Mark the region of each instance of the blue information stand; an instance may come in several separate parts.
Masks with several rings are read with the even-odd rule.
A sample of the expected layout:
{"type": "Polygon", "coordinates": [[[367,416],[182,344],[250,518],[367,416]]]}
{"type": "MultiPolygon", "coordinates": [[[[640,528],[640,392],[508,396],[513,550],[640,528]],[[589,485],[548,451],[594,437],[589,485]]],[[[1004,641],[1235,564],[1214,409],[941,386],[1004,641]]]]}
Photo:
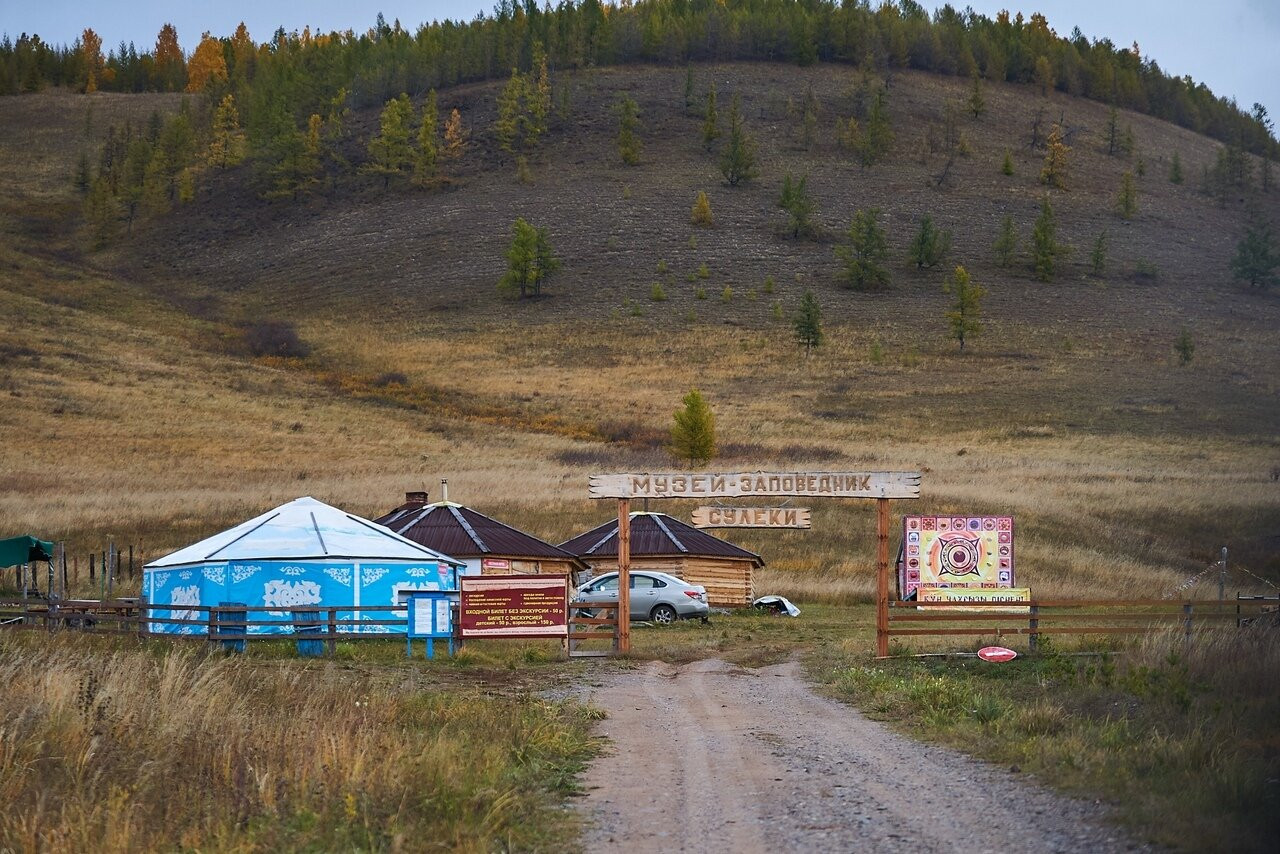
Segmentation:
{"type": "Polygon", "coordinates": [[[426,657],[431,660],[434,656],[434,640],[438,638],[447,639],[449,655],[453,655],[454,649],[452,618],[452,594],[448,591],[422,591],[413,593],[408,596],[407,644],[406,655],[412,657],[412,641],[417,638],[425,639],[426,657]]]}

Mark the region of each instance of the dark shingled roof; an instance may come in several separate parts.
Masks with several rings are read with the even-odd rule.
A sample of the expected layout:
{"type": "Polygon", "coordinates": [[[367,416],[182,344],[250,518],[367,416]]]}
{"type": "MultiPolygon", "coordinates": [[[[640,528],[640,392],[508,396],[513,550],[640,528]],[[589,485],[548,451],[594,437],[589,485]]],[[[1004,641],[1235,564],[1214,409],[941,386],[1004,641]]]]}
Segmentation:
{"type": "Polygon", "coordinates": [[[574,555],[546,542],[469,508],[449,502],[430,504],[412,499],[374,521],[415,542],[458,558],[477,557],[538,558],[556,559],[581,564],[574,555]]]}
{"type": "MultiPolygon", "coordinates": [[[[751,560],[758,566],[764,566],[764,560],[757,554],[718,538],[665,514],[637,512],[631,514],[631,556],[708,556],[751,560]]],[[[560,544],[560,548],[584,558],[613,557],[617,555],[617,541],[618,521],[614,519],[560,544]]]]}

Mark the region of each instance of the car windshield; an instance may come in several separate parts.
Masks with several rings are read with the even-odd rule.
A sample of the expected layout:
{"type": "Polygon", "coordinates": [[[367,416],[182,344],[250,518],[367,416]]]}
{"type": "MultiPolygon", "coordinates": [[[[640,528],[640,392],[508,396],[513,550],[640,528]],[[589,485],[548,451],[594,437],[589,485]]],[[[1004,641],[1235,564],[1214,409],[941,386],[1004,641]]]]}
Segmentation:
{"type": "Polygon", "coordinates": [[[591,588],[593,592],[616,592],[618,589],[618,579],[616,575],[609,578],[604,579],[596,584],[591,588]]]}

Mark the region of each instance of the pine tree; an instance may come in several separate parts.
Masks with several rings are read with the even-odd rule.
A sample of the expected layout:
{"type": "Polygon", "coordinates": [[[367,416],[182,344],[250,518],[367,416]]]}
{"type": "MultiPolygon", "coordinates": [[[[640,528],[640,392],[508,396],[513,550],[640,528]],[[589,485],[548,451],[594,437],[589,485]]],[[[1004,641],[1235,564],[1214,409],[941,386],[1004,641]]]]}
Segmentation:
{"type": "Polygon", "coordinates": [[[418,134],[418,145],[415,153],[414,182],[420,186],[427,186],[435,181],[439,174],[438,164],[440,147],[438,129],[438,112],[437,95],[435,89],[430,89],[424,106],[418,134]]]}
{"type": "Polygon", "coordinates": [[[1107,119],[1104,132],[1104,137],[1106,142],[1108,155],[1114,156],[1119,146],[1120,142],[1118,116],[1118,109],[1113,103],[1109,108],[1107,119]]]}
{"type": "Polygon", "coordinates": [[[702,132],[702,139],[705,148],[710,151],[720,134],[716,104],[716,89],[713,81],[707,95],[702,132]]]}
{"type": "Polygon", "coordinates": [[[151,151],[145,170],[141,193],[141,202],[147,214],[158,215],[167,212],[170,208],[172,196],[171,185],[172,168],[164,146],[156,145],[151,151]]]}
{"type": "Polygon", "coordinates": [[[1277,269],[1280,265],[1280,251],[1270,223],[1259,211],[1253,211],[1246,226],[1246,233],[1239,242],[1230,266],[1235,279],[1247,282],[1250,287],[1266,290],[1278,281],[1277,269]]]}
{"type": "Polygon", "coordinates": [[[265,127],[256,138],[256,161],[265,185],[263,197],[267,199],[295,198],[313,184],[320,164],[308,155],[306,135],[298,128],[296,120],[281,95],[274,95],[263,120],[265,127]]]}
{"type": "Polygon", "coordinates": [[[811,149],[814,143],[819,119],[819,107],[817,99],[813,92],[812,85],[807,91],[803,106],[801,118],[802,144],[806,150],[811,149]]]}
{"type": "Polygon", "coordinates": [[[894,140],[894,135],[889,121],[885,94],[882,89],[876,96],[873,102],[863,131],[859,136],[857,148],[861,163],[866,168],[882,160],[888,155],[894,140]]]}
{"type": "Polygon", "coordinates": [[[1034,68],[1034,82],[1042,97],[1047,97],[1049,91],[1056,86],[1056,77],[1049,59],[1043,55],[1037,58],[1034,68]]]}
{"type": "Polygon", "coordinates": [[[1107,244],[1108,234],[1104,228],[1099,234],[1094,244],[1090,257],[1091,272],[1096,277],[1101,278],[1105,272],[1107,261],[1107,244]]]}
{"type": "Polygon", "coordinates": [[[92,183],[84,203],[84,211],[91,247],[98,250],[110,243],[118,234],[119,217],[118,206],[107,181],[101,176],[92,183]]]}
{"type": "Polygon", "coordinates": [[[844,278],[848,287],[862,291],[884,290],[889,284],[889,275],[885,265],[887,257],[887,238],[878,221],[880,210],[873,208],[866,210],[861,210],[856,213],[848,232],[849,244],[836,247],[835,252],[844,265],[844,278]]]}
{"type": "Polygon", "coordinates": [[[1005,268],[1009,267],[1013,262],[1017,247],[1017,236],[1013,220],[1010,215],[1006,215],[1002,220],[1000,233],[993,245],[993,250],[998,266],[1005,268]]]}
{"type": "Polygon", "coordinates": [[[151,147],[144,138],[136,138],[130,142],[124,165],[119,188],[119,196],[126,213],[128,230],[131,234],[132,225],[146,188],[147,171],[152,155],[151,147]]]}
{"type": "Polygon", "coordinates": [[[545,279],[560,268],[560,261],[555,257],[545,228],[537,228],[518,217],[513,226],[513,240],[507,252],[508,270],[498,284],[499,290],[508,295],[523,299],[527,296],[540,296],[545,279]]]}
{"type": "Polygon", "coordinates": [[[713,217],[709,200],[705,191],[699,190],[692,208],[691,221],[694,225],[709,227],[713,225],[713,217]]]}
{"type": "Polygon", "coordinates": [[[451,158],[457,158],[462,154],[466,143],[466,137],[461,116],[458,108],[453,108],[446,123],[444,135],[445,143],[445,153],[451,158]]]}
{"type": "Polygon", "coordinates": [[[976,120],[986,112],[985,99],[981,79],[976,68],[972,71],[971,80],[971,89],[968,101],[968,109],[976,120]]]}
{"type": "Polygon", "coordinates": [[[239,114],[233,94],[229,93],[222,98],[215,110],[212,121],[208,163],[221,169],[241,163],[245,155],[245,137],[240,125],[239,114]]]}
{"type": "Polygon", "coordinates": [[[806,355],[822,344],[824,336],[821,324],[821,309],[812,289],[806,289],[801,301],[800,307],[794,321],[794,328],[798,343],[805,347],[806,355]]]}
{"type": "Polygon", "coordinates": [[[1122,174],[1120,187],[1115,200],[1115,211],[1125,220],[1132,219],[1136,212],[1137,208],[1136,187],[1133,172],[1127,171],[1122,174]]]}
{"type": "Polygon", "coordinates": [[[816,230],[812,221],[814,208],[813,202],[807,191],[807,175],[794,181],[789,173],[785,176],[778,206],[789,214],[788,230],[794,238],[814,236],[816,230]]]}
{"type": "Polygon", "coordinates": [[[500,149],[510,154],[513,153],[520,129],[525,86],[524,79],[516,68],[512,68],[511,75],[498,97],[495,133],[500,149]]]}
{"type": "Polygon", "coordinates": [[[73,177],[73,185],[76,190],[83,195],[88,193],[92,183],[92,172],[88,155],[86,152],[82,151],[79,156],[75,173],[73,177]]]}
{"type": "Polygon", "coordinates": [[[1179,185],[1183,183],[1184,179],[1183,172],[1179,152],[1175,150],[1172,156],[1169,178],[1170,182],[1179,185]]]}
{"type": "Polygon", "coordinates": [[[919,232],[912,242],[909,248],[909,257],[917,264],[917,268],[932,267],[941,261],[950,248],[952,234],[948,231],[940,231],[934,225],[931,215],[927,214],[921,220],[919,232]]]}
{"type": "Polygon", "coordinates": [[[640,161],[642,146],[636,134],[639,124],[639,114],[637,102],[628,95],[624,95],[617,103],[616,108],[619,119],[619,131],[617,139],[617,145],[623,163],[629,166],[637,165],[640,161]]]}
{"type": "Polygon", "coordinates": [[[972,281],[970,276],[963,266],[957,266],[948,281],[944,286],[944,291],[955,296],[955,301],[946,315],[949,325],[951,337],[958,341],[960,350],[964,350],[965,342],[981,334],[981,300],[986,294],[986,289],[972,281]]]}
{"type": "Polygon", "coordinates": [[[1056,222],[1047,194],[1043,199],[1041,212],[1035,223],[1032,236],[1033,251],[1033,265],[1036,278],[1043,282],[1051,281],[1055,271],[1056,257],[1063,253],[1063,248],[1056,240],[1056,222]]]}
{"type": "Polygon", "coordinates": [[[411,142],[413,114],[412,105],[406,93],[396,98],[388,100],[380,115],[379,133],[369,141],[368,150],[371,159],[365,168],[366,172],[383,177],[385,189],[392,178],[403,176],[414,164],[414,154],[411,142]]]}
{"type": "Polygon", "coordinates": [[[684,110],[687,115],[694,105],[694,78],[692,64],[689,64],[686,69],[686,73],[684,85],[684,110]]]}
{"type": "Polygon", "coordinates": [[[1011,152],[1008,148],[1005,151],[1001,169],[1002,174],[1009,176],[1014,175],[1014,164],[1011,152]]]}
{"type": "Polygon", "coordinates": [[[671,431],[670,449],[672,454],[679,459],[687,461],[692,466],[701,466],[713,459],[716,453],[715,422],[713,413],[699,390],[693,388],[682,398],[683,408],[674,412],[674,421],[671,431]]]}
{"type": "Polygon", "coordinates": [[[752,180],[755,172],[755,159],[754,142],[745,128],[740,108],[739,98],[735,95],[731,102],[729,139],[721,156],[720,168],[729,186],[736,186],[740,183],[752,180]]]}
{"type": "Polygon", "coordinates": [[[535,42],[533,47],[531,79],[526,81],[527,117],[525,124],[524,141],[525,147],[531,149],[535,147],[541,136],[548,131],[551,108],[551,91],[546,54],[541,42],[535,42]]]}

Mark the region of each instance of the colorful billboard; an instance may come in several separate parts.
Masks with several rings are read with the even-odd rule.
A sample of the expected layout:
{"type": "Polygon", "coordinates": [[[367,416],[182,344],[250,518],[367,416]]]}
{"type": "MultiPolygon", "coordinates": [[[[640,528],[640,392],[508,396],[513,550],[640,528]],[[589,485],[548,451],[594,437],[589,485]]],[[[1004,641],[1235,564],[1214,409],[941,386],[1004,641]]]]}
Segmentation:
{"type": "Polygon", "coordinates": [[[568,582],[566,576],[513,575],[499,576],[460,576],[459,635],[463,638],[496,637],[568,637],[568,582]]]}
{"type": "Polygon", "coordinates": [[[901,598],[910,598],[919,587],[996,589],[1014,587],[1014,518],[1007,516],[905,516],[902,559],[899,565],[899,593],[901,598]]]}

